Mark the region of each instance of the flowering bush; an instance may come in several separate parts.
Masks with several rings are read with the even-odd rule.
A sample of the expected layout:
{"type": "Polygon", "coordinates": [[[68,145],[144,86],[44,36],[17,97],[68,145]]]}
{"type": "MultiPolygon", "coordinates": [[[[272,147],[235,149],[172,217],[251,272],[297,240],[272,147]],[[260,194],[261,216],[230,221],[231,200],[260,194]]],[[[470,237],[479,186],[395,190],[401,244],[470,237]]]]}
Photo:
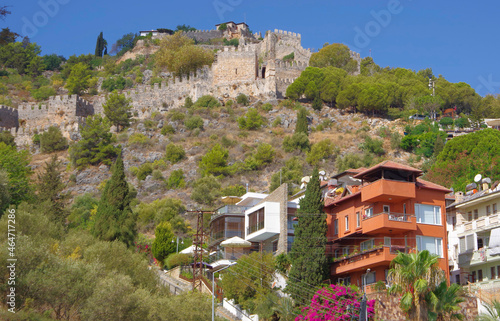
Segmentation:
{"type": "MultiPolygon", "coordinates": [[[[317,291],[313,297],[309,306],[302,308],[302,314],[297,317],[294,321],[320,321],[325,320],[346,321],[350,321],[353,316],[356,321],[359,317],[359,312],[361,301],[361,295],[356,291],[347,286],[333,284],[317,291]],[[348,306],[351,306],[350,311],[348,311],[348,306]]],[[[372,317],[374,314],[374,308],[375,300],[371,300],[367,302],[368,317],[372,317]]]]}
{"type": "Polygon", "coordinates": [[[151,253],[152,241],[153,240],[148,238],[142,234],[139,234],[139,236],[137,240],[134,244],[135,244],[135,247],[136,253],[141,253],[145,255],[146,257],[150,259],[152,257],[151,253]]]}

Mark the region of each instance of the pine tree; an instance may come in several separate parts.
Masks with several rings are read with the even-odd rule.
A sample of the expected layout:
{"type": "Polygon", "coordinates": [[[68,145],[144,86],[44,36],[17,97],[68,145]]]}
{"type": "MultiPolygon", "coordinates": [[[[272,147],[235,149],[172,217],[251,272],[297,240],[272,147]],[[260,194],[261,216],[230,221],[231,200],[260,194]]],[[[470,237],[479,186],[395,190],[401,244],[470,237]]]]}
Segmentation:
{"type": "Polygon", "coordinates": [[[127,99],[124,94],[120,94],[113,92],[108,96],[106,101],[103,105],[104,113],[106,117],[110,120],[110,122],[116,126],[116,132],[119,132],[120,128],[122,128],[129,125],[129,121],[132,115],[130,111],[132,106],[130,105],[131,99],[127,99]]]}
{"type": "Polygon", "coordinates": [[[133,244],[134,239],[136,235],[135,224],[136,224],[135,217],[130,206],[131,197],[125,175],[122,157],[120,153],[113,167],[112,176],[106,183],[95,216],[95,222],[91,230],[93,235],[101,239],[109,241],[120,240],[129,246],[133,244]]]}
{"type": "Polygon", "coordinates": [[[327,227],[326,218],[323,212],[323,202],[320,185],[318,169],[315,168],[309,184],[307,186],[305,197],[301,199],[299,203],[300,207],[297,211],[298,224],[295,228],[295,237],[290,254],[292,266],[289,275],[288,284],[286,290],[290,293],[297,304],[304,305],[310,300],[314,291],[313,287],[320,286],[323,281],[328,278],[328,267],[326,255],[326,239],[327,227]]]}
{"type": "Polygon", "coordinates": [[[307,136],[308,134],[308,129],[307,112],[305,108],[300,108],[297,114],[297,121],[296,123],[295,134],[300,133],[305,133],[307,136]]]}
{"type": "Polygon", "coordinates": [[[51,215],[53,216],[54,220],[64,223],[67,213],[64,208],[66,198],[67,200],[67,195],[62,193],[65,187],[61,178],[62,169],[61,171],[62,162],[58,160],[57,155],[53,155],[50,162],[45,163],[44,173],[38,174],[37,193],[39,201],[42,202],[48,201],[51,215]]]}

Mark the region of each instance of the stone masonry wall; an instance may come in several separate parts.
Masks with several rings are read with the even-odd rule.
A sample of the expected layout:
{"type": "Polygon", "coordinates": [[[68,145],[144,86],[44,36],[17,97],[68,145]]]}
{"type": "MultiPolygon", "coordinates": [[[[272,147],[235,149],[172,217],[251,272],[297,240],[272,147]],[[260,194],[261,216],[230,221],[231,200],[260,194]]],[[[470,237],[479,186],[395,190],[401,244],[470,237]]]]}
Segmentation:
{"type": "Polygon", "coordinates": [[[221,38],[223,37],[223,32],[219,30],[198,30],[194,31],[184,32],[184,35],[195,40],[197,42],[206,42],[212,39],[221,38]]]}
{"type": "Polygon", "coordinates": [[[217,85],[242,81],[251,81],[256,80],[258,64],[257,56],[256,52],[247,47],[242,50],[238,50],[234,47],[225,47],[223,51],[218,53],[216,63],[214,63],[212,67],[213,73],[213,84],[217,85]]]}
{"type": "Polygon", "coordinates": [[[7,106],[0,105],[0,128],[11,129],[9,128],[14,128],[19,126],[18,117],[18,110],[7,106]]]}
{"type": "Polygon", "coordinates": [[[278,241],[278,245],[277,254],[286,253],[288,245],[288,241],[287,234],[288,236],[287,221],[288,195],[288,184],[284,183],[263,200],[260,202],[278,202],[280,205],[280,233],[278,241]]]}
{"type": "MultiPolygon", "coordinates": [[[[408,320],[399,306],[400,296],[390,295],[384,292],[375,292],[373,293],[368,293],[367,296],[368,300],[376,300],[375,309],[375,320],[394,321],[403,321],[408,320]]],[[[466,297],[464,302],[460,303],[461,311],[456,311],[464,316],[464,321],[475,321],[478,314],[477,303],[477,299],[473,297],[466,297]]]]}

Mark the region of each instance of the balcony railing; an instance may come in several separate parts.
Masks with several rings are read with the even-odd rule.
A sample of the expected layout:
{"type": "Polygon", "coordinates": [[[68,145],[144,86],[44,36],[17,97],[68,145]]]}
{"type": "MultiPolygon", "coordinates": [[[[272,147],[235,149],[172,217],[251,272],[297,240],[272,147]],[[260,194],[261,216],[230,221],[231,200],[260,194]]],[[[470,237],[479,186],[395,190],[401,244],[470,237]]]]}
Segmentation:
{"type": "Polygon", "coordinates": [[[369,216],[363,216],[363,222],[362,226],[364,234],[396,233],[401,233],[410,231],[414,231],[417,229],[416,220],[413,214],[399,213],[392,213],[383,212],[369,216]]]}
{"type": "Polygon", "coordinates": [[[368,219],[373,218],[380,215],[388,215],[388,219],[391,221],[411,222],[411,218],[410,217],[414,214],[398,213],[389,212],[391,213],[383,212],[382,212],[369,216],[363,215],[363,220],[367,220],[368,219]]]}
{"type": "Polygon", "coordinates": [[[249,226],[247,229],[247,235],[251,234],[255,232],[264,228],[264,221],[262,221],[255,225],[249,226]]]}
{"type": "Polygon", "coordinates": [[[405,253],[409,253],[412,248],[407,246],[391,245],[390,246],[386,245],[379,245],[369,249],[358,252],[352,253],[348,255],[333,259],[333,262],[339,262],[344,260],[348,260],[351,262],[362,260],[364,255],[369,253],[383,250],[387,248],[390,254],[394,254],[396,255],[400,252],[405,253]]]}
{"type": "Polygon", "coordinates": [[[487,216],[482,216],[477,219],[472,220],[474,221],[465,222],[464,225],[464,230],[465,232],[475,230],[477,229],[482,230],[487,230],[492,229],[498,227],[500,220],[499,214],[491,214],[487,216]]]}

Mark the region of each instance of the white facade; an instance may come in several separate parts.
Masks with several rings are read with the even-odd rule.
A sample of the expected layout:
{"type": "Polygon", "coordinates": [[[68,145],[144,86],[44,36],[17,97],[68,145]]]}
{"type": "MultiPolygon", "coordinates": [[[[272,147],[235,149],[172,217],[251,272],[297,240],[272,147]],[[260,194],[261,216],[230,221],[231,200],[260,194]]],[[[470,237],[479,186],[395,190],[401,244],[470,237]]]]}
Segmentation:
{"type": "Polygon", "coordinates": [[[261,242],[279,234],[280,232],[280,203],[276,202],[264,202],[245,211],[245,240],[252,242],[261,242]],[[250,216],[254,214],[257,218],[257,224],[250,222],[250,216]],[[261,210],[265,211],[263,215],[258,215],[261,210]],[[263,216],[264,220],[260,221],[260,216],[263,216]]]}
{"type": "Polygon", "coordinates": [[[456,257],[460,273],[461,284],[470,284],[476,289],[479,299],[484,300],[495,298],[500,299],[500,213],[499,209],[500,203],[500,188],[496,187],[495,189],[486,189],[475,194],[467,196],[455,203],[456,211],[456,227],[449,230],[450,258],[456,257]]]}

